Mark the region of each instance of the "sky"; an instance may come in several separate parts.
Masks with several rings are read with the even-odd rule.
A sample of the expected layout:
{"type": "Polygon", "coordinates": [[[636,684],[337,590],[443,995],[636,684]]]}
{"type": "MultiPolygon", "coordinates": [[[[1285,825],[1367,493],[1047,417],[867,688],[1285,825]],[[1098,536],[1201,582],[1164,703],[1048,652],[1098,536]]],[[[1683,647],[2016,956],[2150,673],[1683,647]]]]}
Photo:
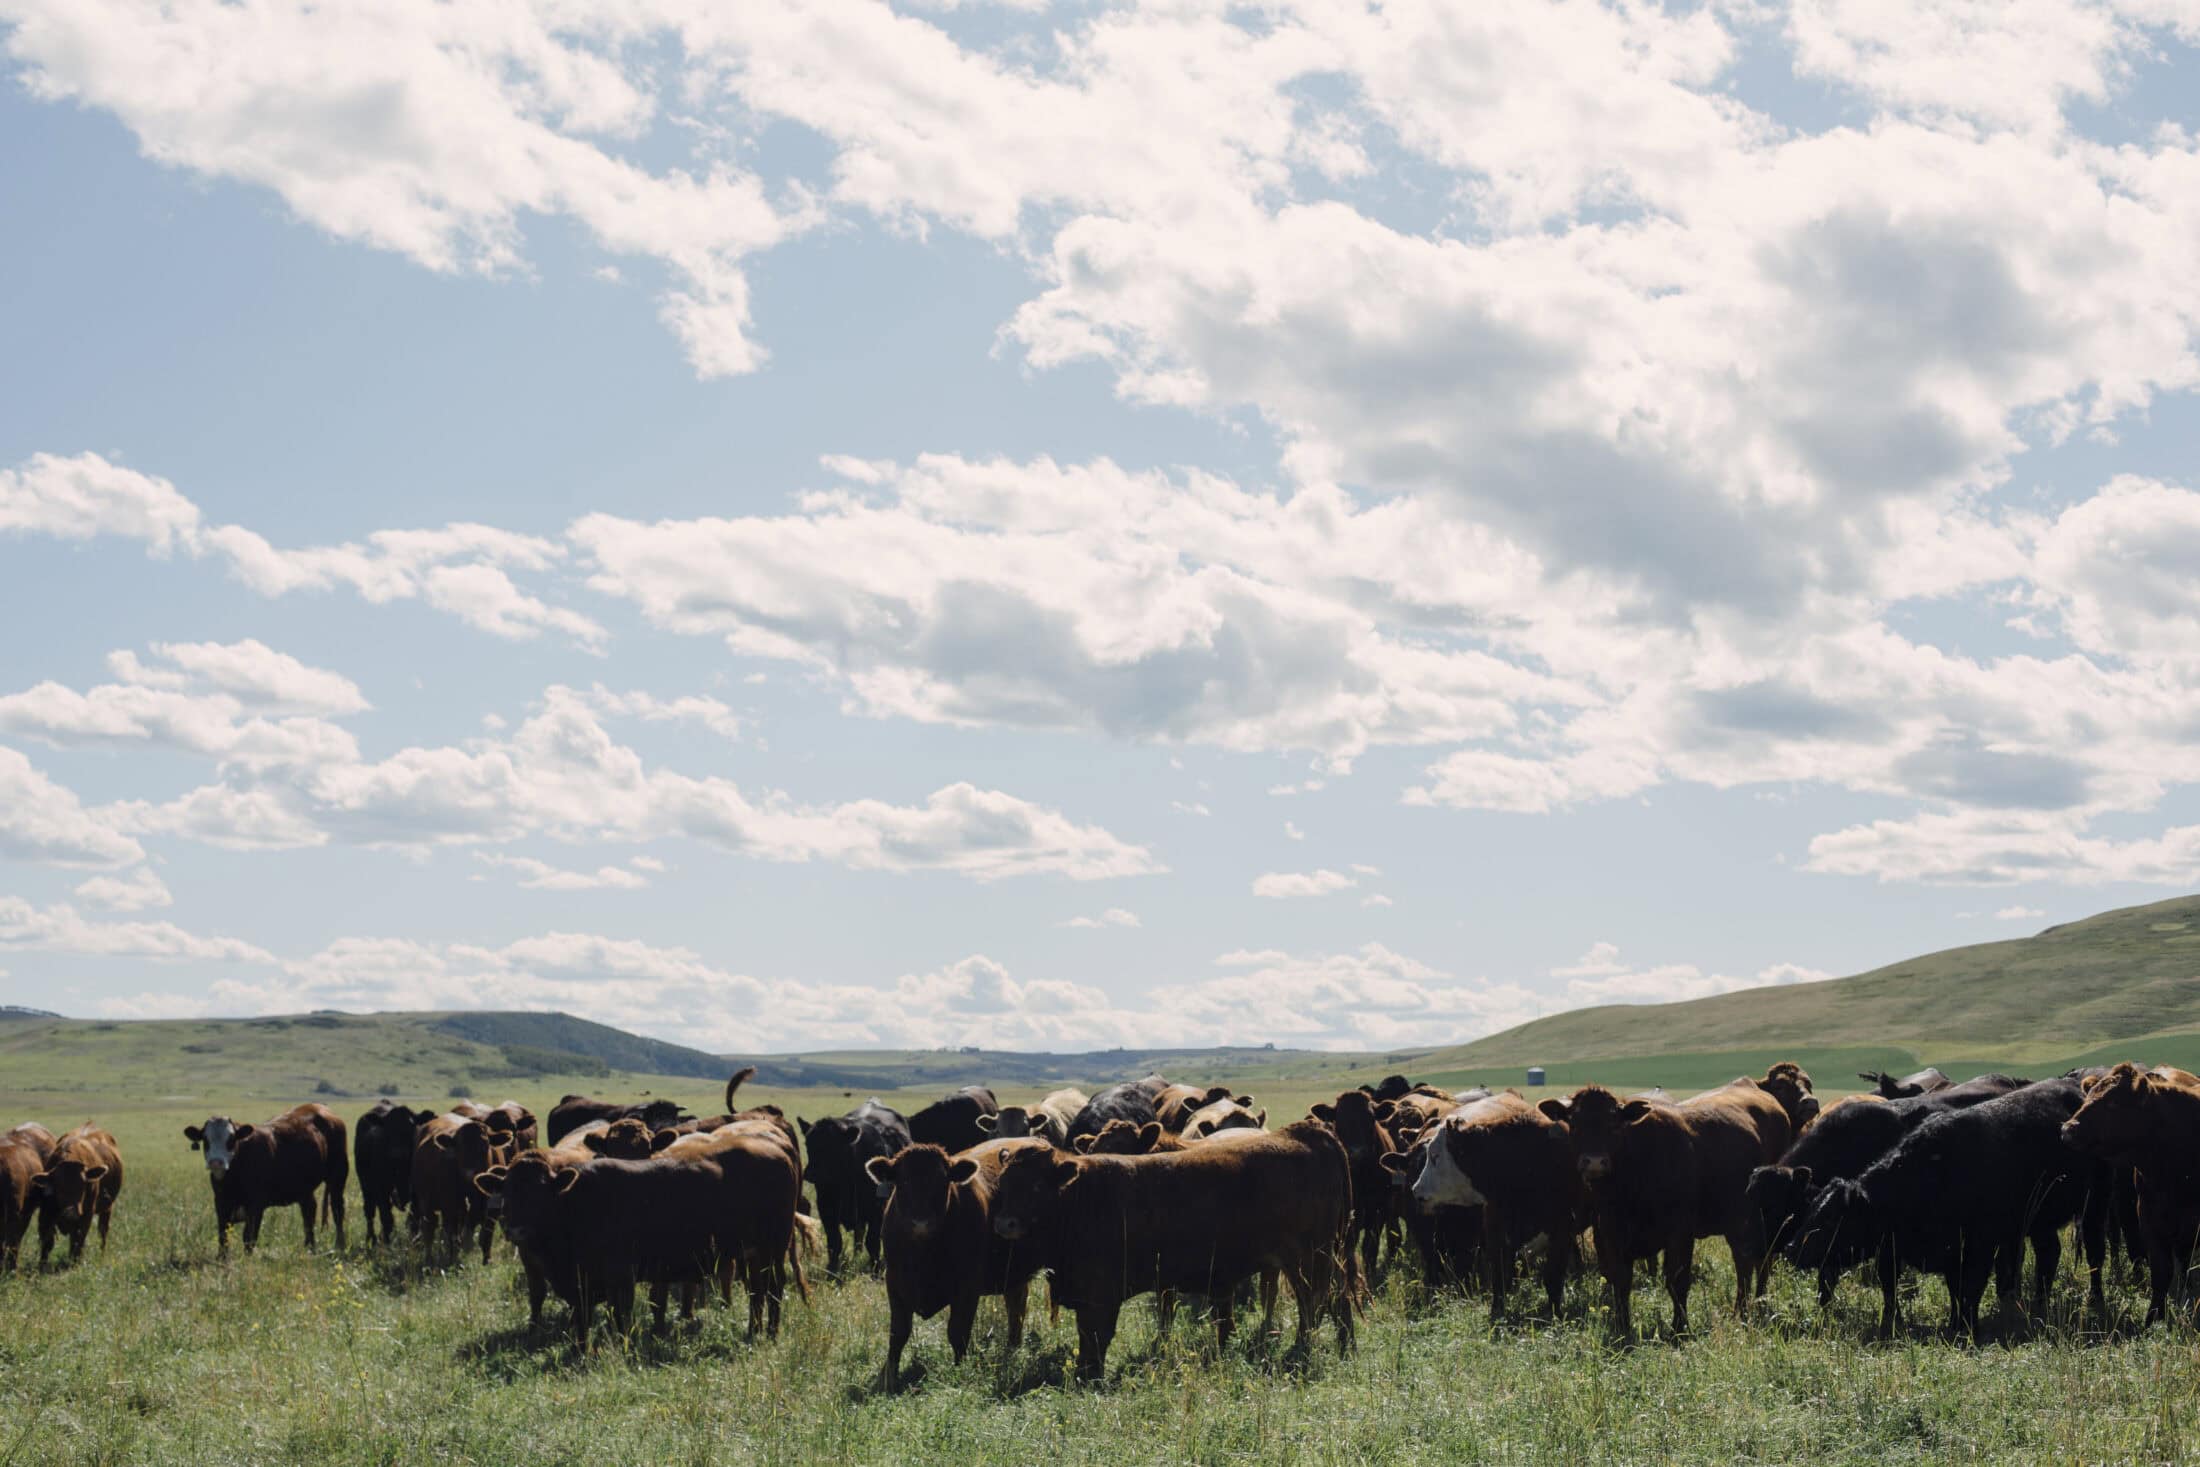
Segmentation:
{"type": "Polygon", "coordinates": [[[1724,0],[1695,6],[1550,0],[1070,0],[0,1],[0,1002],[115,1018],[371,1009],[554,1008],[729,1054],[830,1047],[1439,1046],[1582,1004],[1661,1001],[1826,977],[2193,889],[2200,861],[2200,0],[1724,0]]]}

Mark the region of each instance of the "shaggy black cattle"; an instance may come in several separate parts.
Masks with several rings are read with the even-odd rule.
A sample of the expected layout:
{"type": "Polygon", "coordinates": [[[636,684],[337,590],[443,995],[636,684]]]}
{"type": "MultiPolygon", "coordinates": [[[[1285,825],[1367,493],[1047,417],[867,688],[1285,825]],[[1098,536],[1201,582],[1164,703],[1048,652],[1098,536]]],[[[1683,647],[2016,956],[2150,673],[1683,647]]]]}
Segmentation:
{"type": "Polygon", "coordinates": [[[1099,1135],[1110,1120],[1123,1120],[1138,1128],[1159,1120],[1154,1101],[1154,1091],[1141,1081],[1108,1087],[1093,1095],[1070,1124],[1069,1135],[1072,1146],[1079,1135],[1099,1135]]]}
{"type": "Polygon", "coordinates": [[[417,1128],[435,1119],[437,1112],[423,1110],[416,1112],[385,1098],[357,1118],[353,1132],[354,1168],[360,1191],[368,1241],[375,1241],[377,1218],[384,1241],[394,1240],[394,1208],[412,1209],[412,1164],[417,1128]]]}
{"type": "Polygon", "coordinates": [[[980,1123],[981,1117],[997,1117],[1000,1109],[993,1091],[982,1086],[964,1087],[914,1113],[907,1120],[909,1133],[915,1144],[940,1146],[952,1155],[993,1138],[980,1123]]]}
{"type": "MultiPolygon", "coordinates": [[[[1747,1187],[1752,1244],[1760,1257],[1782,1252],[1792,1258],[1796,1240],[1795,1225],[1828,1182],[1854,1179],[1893,1149],[1902,1138],[1932,1116],[1963,1109],[2010,1093],[2031,1082],[2001,1075],[1987,1075],[1932,1094],[1888,1102],[1851,1100],[1828,1108],[1776,1163],[1755,1169],[1747,1187]]],[[[1818,1273],[1821,1306],[1830,1300],[1844,1266],[1830,1261],[1818,1273]]]]}
{"type": "Polygon", "coordinates": [[[912,1144],[909,1126],[901,1114],[871,1098],[846,1115],[814,1121],[798,1118],[809,1156],[802,1176],[815,1188],[819,1216],[826,1230],[829,1270],[839,1271],[842,1255],[841,1231],[848,1230],[864,1249],[873,1267],[879,1263],[885,1201],[879,1185],[864,1170],[872,1159],[893,1156],[912,1144]]]}
{"type": "Polygon", "coordinates": [[[2083,1100],[2078,1082],[2059,1079],[2040,1082],[1976,1105],[1927,1117],[1856,1179],[1826,1182],[1798,1229],[1795,1257],[1805,1267],[1841,1266],[1877,1256],[1883,1293],[1882,1332],[1891,1332],[1897,1324],[1896,1282],[1903,1266],[1940,1272],[1948,1283],[1952,1325],[1975,1334],[1981,1297],[1990,1274],[2005,1300],[2017,1292],[2024,1240],[2029,1236],[2035,1252],[2034,1311],[2042,1311],[2061,1249],[2060,1228],[2079,1218],[2095,1304],[2102,1303],[2101,1270],[2110,1187],[2106,1166],[2063,1145],[2061,1131],[2083,1100]]]}

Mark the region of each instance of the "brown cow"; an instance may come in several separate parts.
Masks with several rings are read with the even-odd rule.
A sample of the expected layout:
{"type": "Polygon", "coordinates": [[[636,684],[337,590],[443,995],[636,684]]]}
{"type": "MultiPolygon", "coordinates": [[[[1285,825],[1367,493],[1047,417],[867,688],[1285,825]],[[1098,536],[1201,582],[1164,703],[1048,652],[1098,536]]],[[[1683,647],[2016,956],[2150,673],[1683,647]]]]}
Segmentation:
{"type": "MultiPolygon", "coordinates": [[[[1173,1134],[1180,1134],[1198,1110],[1217,1101],[1231,1099],[1233,1093],[1229,1087],[1220,1085],[1203,1087],[1172,1083],[1164,1086],[1153,1097],[1154,1114],[1166,1130],[1173,1134]]],[[[1243,1102],[1251,1105],[1251,1097],[1247,1096],[1243,1102]]]]}
{"type": "Polygon", "coordinates": [[[2186,1072],[2164,1066],[2146,1072],[2126,1061],[2101,1076],[2080,1080],[2085,1100],[2060,1131],[2063,1142],[2085,1153],[2135,1172],[2139,1234],[2148,1256],[2151,1291],[2147,1323],[2164,1318],[2173,1284],[2182,1304],[2190,1297],[2190,1277],[2196,1237],[2200,1237],[2200,1083],[2186,1072]]]}
{"type": "Polygon", "coordinates": [[[1769,1066],[1765,1075],[1753,1082],[1780,1104],[1788,1119],[1791,1137],[1799,1137],[1820,1113],[1820,1103],[1814,1095],[1811,1078],[1797,1063],[1782,1060],[1769,1066]]]}
{"type": "Polygon", "coordinates": [[[40,1261],[43,1266],[51,1254],[57,1231],[68,1236],[70,1262],[81,1260],[87,1236],[96,1217],[102,1253],[107,1245],[112,1210],[125,1176],[118,1146],[110,1133],[88,1122],[60,1138],[47,1168],[36,1184],[41,1195],[40,1228],[40,1261]]]}
{"type": "MultiPolygon", "coordinates": [[[[1318,1121],[1298,1121],[1275,1133],[1244,1132],[1180,1152],[1128,1157],[1067,1155],[1028,1148],[1007,1157],[994,1192],[991,1217],[998,1237],[1037,1249],[1053,1273],[1053,1296],[1078,1316],[1080,1375],[1099,1379],[1123,1301],[1139,1293],[1171,1289],[1227,1300],[1241,1282],[1274,1268],[1292,1283],[1298,1306],[1298,1344],[1303,1348],[1324,1312],[1336,1325],[1340,1349],[1350,1349],[1358,1281],[1344,1238],[1351,1207],[1350,1162],[1335,1135],[1318,1121]]],[[[1230,1308],[1215,1310],[1218,1338],[1225,1346],[1235,1321],[1230,1308]]]]}
{"type": "MultiPolygon", "coordinates": [[[[655,1138],[643,1121],[629,1117],[607,1122],[601,1121],[591,1122],[571,1133],[555,1149],[560,1155],[577,1144],[584,1152],[582,1161],[597,1159],[646,1160],[657,1148],[655,1138]]],[[[674,1134],[660,1131],[657,1135],[674,1134]]]]}
{"type": "Polygon", "coordinates": [[[1098,1134],[1084,1134],[1077,1137],[1073,1148],[1078,1154],[1129,1156],[1163,1152],[1178,1152],[1187,1148],[1181,1139],[1166,1132],[1158,1122],[1147,1122],[1142,1126],[1117,1118],[1106,1123],[1098,1134]]]}
{"type": "Polygon", "coordinates": [[[1375,1099],[1366,1086],[1339,1094],[1334,1102],[1313,1104],[1309,1114],[1331,1127],[1343,1145],[1351,1164],[1354,1212],[1350,1226],[1352,1238],[1360,1249],[1362,1273],[1373,1281],[1382,1234],[1400,1219],[1397,1190],[1383,1160],[1399,1151],[1386,1122],[1396,1113],[1393,1101],[1375,1099]]]}
{"type": "Polygon", "coordinates": [[[1409,1177],[1413,1202],[1424,1207],[1481,1208],[1481,1260],[1493,1321],[1503,1317],[1510,1297],[1518,1251],[1542,1237],[1546,1244],[1542,1275],[1549,1311],[1557,1315],[1584,1200],[1565,1125],[1509,1090],[1456,1109],[1417,1139],[1417,1153],[1394,1153],[1384,1164],[1392,1171],[1409,1177]]]}
{"type": "Polygon", "coordinates": [[[1011,1356],[1020,1348],[1030,1279],[1040,1270],[1039,1250],[1021,1249],[995,1234],[991,1222],[992,1193],[1008,1157],[1022,1150],[1053,1156],[1051,1144],[1036,1138],[989,1141],[952,1157],[942,1147],[915,1144],[891,1158],[873,1158],[865,1168],[873,1180],[890,1191],[883,1224],[890,1333],[884,1380],[889,1391],[898,1387],[901,1359],[916,1320],[948,1310],[947,1334],[956,1364],[964,1360],[980,1298],[989,1294],[1002,1296],[1008,1323],[1007,1351],[1011,1356]]]}
{"type": "Polygon", "coordinates": [[[1266,1109],[1256,1111],[1249,1108],[1251,1096],[1215,1100],[1195,1111],[1187,1120],[1180,1133],[1181,1139],[1188,1144],[1206,1140],[1221,1132],[1237,1129],[1259,1130],[1266,1129],[1266,1109]]]}
{"type": "Polygon", "coordinates": [[[325,1106],[307,1102],[263,1124],[237,1123],[225,1116],[210,1117],[203,1125],[184,1128],[194,1150],[203,1149],[216,1205],[219,1251],[226,1255],[230,1223],[242,1218],[246,1252],[256,1249],[263,1215],[271,1207],[297,1205],[300,1209],[306,1248],[314,1246],[316,1193],[318,1189],[323,1219],[333,1224],[338,1248],[344,1247],[345,1185],[349,1175],[345,1123],[325,1106]]]}
{"type": "Polygon", "coordinates": [[[495,1233],[484,1194],[474,1187],[475,1178],[506,1161],[485,1121],[452,1112],[439,1116],[418,1129],[412,1171],[413,1196],[412,1223],[428,1257],[433,1260],[440,1223],[448,1262],[454,1266],[462,1260],[466,1238],[471,1234],[479,1244],[484,1265],[489,1261],[495,1233]]]}
{"type": "Polygon", "coordinates": [[[36,1123],[23,1123],[0,1136],[0,1270],[12,1270],[16,1265],[22,1240],[34,1216],[41,1210],[40,1203],[45,1189],[38,1183],[57,1145],[51,1133],[36,1123]]]}
{"type": "Polygon", "coordinates": [[[1635,1261],[1662,1254],[1676,1333],[1685,1333],[1695,1239],[1723,1235],[1732,1251],[1737,1278],[1736,1310],[1746,1315],[1749,1299],[1765,1287],[1767,1264],[1750,1224],[1745,1191],[1753,1169],[1776,1161],[1791,1137],[1785,1110],[1751,1079],[1743,1079],[1678,1104],[1638,1098],[1624,1102],[1600,1086],[1586,1086],[1566,1100],[1546,1099],[1539,1105],[1546,1116],[1566,1122],[1579,1177],[1588,1191],[1599,1266],[1614,1296],[1613,1330],[1623,1338],[1632,1334],[1631,1296],[1635,1261]]]}

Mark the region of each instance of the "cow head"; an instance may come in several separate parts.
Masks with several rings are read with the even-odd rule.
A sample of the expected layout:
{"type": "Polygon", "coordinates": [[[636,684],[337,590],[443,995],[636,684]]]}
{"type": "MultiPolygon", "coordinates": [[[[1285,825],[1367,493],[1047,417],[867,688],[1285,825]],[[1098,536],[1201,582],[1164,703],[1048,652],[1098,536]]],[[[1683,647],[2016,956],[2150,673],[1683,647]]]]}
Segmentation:
{"type": "Polygon", "coordinates": [[[968,1157],[952,1158],[940,1145],[922,1144],[905,1148],[892,1157],[872,1157],[864,1167],[869,1176],[889,1198],[886,1224],[918,1240],[929,1238],[945,1221],[955,1187],[972,1181],[979,1171],[977,1160],[968,1157]]]}
{"type": "Polygon", "coordinates": [[[674,1100],[658,1098],[641,1107],[639,1118],[652,1132],[673,1127],[685,1120],[695,1119],[674,1100]]]}
{"type": "Polygon", "coordinates": [[[578,1168],[555,1165],[541,1154],[528,1152],[507,1166],[486,1169],[472,1178],[472,1185],[498,1214],[504,1231],[516,1244],[550,1236],[557,1228],[564,1199],[583,1175],[578,1168]]]}
{"type": "Polygon", "coordinates": [[[2159,1075],[2142,1070],[2133,1063],[2123,1062],[2101,1075],[2087,1076],[2079,1081],[2083,1099],[2077,1111],[2059,1128],[2062,1141],[2074,1149],[2109,1161],[2128,1162],[2164,1127],[2175,1091],[2184,1089],[2159,1075]]]}
{"type": "Polygon", "coordinates": [[[1798,1219],[1804,1215],[1818,1190],[1811,1168],[1769,1165],[1755,1168],[1745,1188],[1744,1236],[1755,1256],[1763,1257],[1784,1248],[1798,1219]]]}
{"type": "Polygon", "coordinates": [[[990,1215],[994,1234],[1009,1242],[1020,1242],[1040,1237],[1051,1222],[1064,1188],[1074,1181],[1083,1164],[1047,1148],[1020,1148],[1004,1158],[993,1188],[990,1215]]]}
{"type": "Polygon", "coordinates": [[[1596,1187],[1610,1178],[1627,1128],[1653,1111],[1653,1103],[1638,1098],[1624,1102],[1602,1086],[1585,1086],[1563,1101],[1553,1097],[1539,1103],[1539,1109],[1547,1116],[1567,1123],[1578,1172],[1585,1185],[1596,1187]]]}
{"type": "Polygon", "coordinates": [[[1395,1114],[1395,1106],[1389,1100],[1377,1100],[1364,1088],[1341,1093],[1334,1102],[1317,1103],[1309,1109],[1312,1116],[1330,1126],[1345,1148],[1355,1168],[1374,1162],[1395,1148],[1396,1143],[1383,1124],[1395,1114]]]}
{"type": "Polygon", "coordinates": [[[426,1137],[424,1144],[454,1157],[470,1177],[484,1171],[494,1163],[506,1159],[496,1153],[489,1129],[482,1121],[467,1119],[457,1126],[436,1132],[426,1137]]]}
{"type": "Polygon", "coordinates": [[[1794,1132],[1798,1135],[1820,1112],[1820,1103],[1812,1092],[1812,1083],[1809,1075],[1793,1062],[1782,1061],[1771,1065],[1765,1075],[1757,1081],[1758,1085],[1777,1100],[1787,1114],[1794,1132]]]}
{"type": "Polygon", "coordinates": [[[1860,1180],[1836,1178],[1822,1184],[1796,1224],[1790,1230],[1786,1254],[1795,1265],[1806,1270],[1841,1271],[1865,1262],[1875,1250],[1881,1229],[1875,1210],[1860,1180]]]}
{"type": "Polygon", "coordinates": [[[235,1158],[238,1146],[256,1133],[256,1127],[250,1123],[237,1123],[225,1116],[212,1116],[203,1125],[184,1127],[184,1134],[194,1150],[203,1150],[208,1171],[212,1181],[218,1185],[224,1180],[235,1158]]]}
{"type": "Polygon", "coordinates": [[[995,1114],[980,1114],[975,1123],[980,1131],[998,1138],[1024,1138],[1034,1135],[1029,1109],[1019,1106],[1004,1106],[995,1114]]]}
{"type": "Polygon", "coordinates": [[[1181,1136],[1187,1141],[1201,1140],[1226,1131],[1238,1129],[1260,1130],[1265,1128],[1266,1111],[1252,1112],[1243,1101],[1250,1101],[1250,1096],[1240,1099],[1227,1097],[1204,1106],[1187,1119],[1181,1136]]]}
{"type": "MultiPolygon", "coordinates": [[[[641,1120],[630,1118],[623,1118],[609,1124],[603,1131],[588,1133],[582,1137],[582,1145],[594,1155],[613,1159],[644,1160],[656,1150],[655,1137],[641,1120]]],[[[669,1131],[662,1134],[673,1136],[669,1131]]]]}
{"type": "Polygon", "coordinates": [[[1440,1206],[1479,1206],[1488,1201],[1473,1181],[1475,1144],[1478,1139],[1462,1117],[1449,1117],[1429,1128],[1418,1150],[1422,1159],[1409,1189],[1415,1202],[1425,1208],[1440,1206]]]}
{"type": "Polygon", "coordinates": [[[801,1122],[809,1153],[803,1176],[813,1184],[827,1186],[847,1186],[856,1182],[858,1127],[845,1117],[829,1117],[813,1122],[801,1122]]]}
{"type": "Polygon", "coordinates": [[[1116,1119],[1108,1122],[1097,1135],[1081,1135],[1075,1139],[1075,1149],[1082,1154],[1127,1156],[1146,1154],[1154,1151],[1164,1135],[1164,1127],[1158,1122],[1148,1122],[1140,1125],[1124,1119],[1116,1119]]]}

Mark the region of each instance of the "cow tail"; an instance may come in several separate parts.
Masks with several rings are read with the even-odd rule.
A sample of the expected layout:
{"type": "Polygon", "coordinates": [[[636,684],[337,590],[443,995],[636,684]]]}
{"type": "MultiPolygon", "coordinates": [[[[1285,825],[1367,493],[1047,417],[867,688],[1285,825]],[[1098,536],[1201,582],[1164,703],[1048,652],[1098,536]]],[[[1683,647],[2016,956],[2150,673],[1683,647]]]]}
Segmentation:
{"type": "Polygon", "coordinates": [[[806,1245],[814,1258],[816,1249],[809,1232],[801,1226],[803,1219],[798,1219],[794,1234],[790,1238],[788,1253],[792,1274],[799,1295],[806,1306],[813,1303],[803,1264],[802,1257],[806,1245]]]}
{"type": "Polygon", "coordinates": [[[793,1233],[790,1245],[790,1254],[798,1258],[804,1256],[814,1260],[823,1252],[823,1227],[820,1221],[813,1216],[797,1212],[793,1219],[793,1233]]]}

